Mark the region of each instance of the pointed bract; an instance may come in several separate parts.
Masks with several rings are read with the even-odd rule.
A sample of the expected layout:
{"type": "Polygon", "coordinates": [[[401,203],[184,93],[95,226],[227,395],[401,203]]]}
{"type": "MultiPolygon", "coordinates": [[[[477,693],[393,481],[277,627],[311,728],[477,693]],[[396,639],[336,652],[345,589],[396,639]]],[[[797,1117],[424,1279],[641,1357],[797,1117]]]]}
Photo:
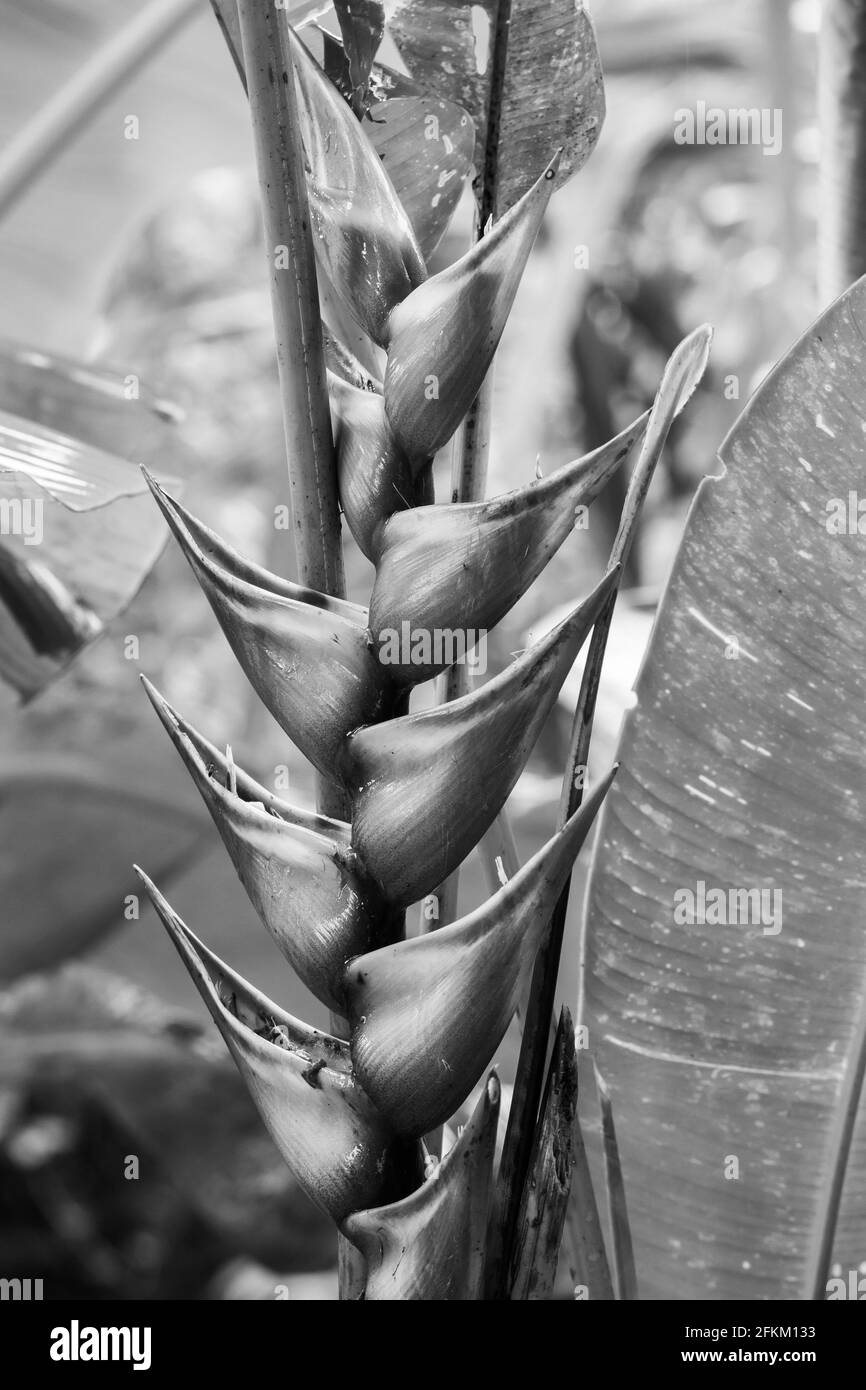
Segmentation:
{"type": "Polygon", "coordinates": [[[552,192],[558,161],[558,156],[519,202],[459,260],[423,284],[394,308],[388,325],[388,362],[384,386],[386,410],[396,437],[409,457],[430,457],[451,438],[478,393],[502,335],[527,260],[552,192]]]}
{"type": "Polygon", "coordinates": [[[347,970],[346,993],[352,1025],[351,1050],[358,1079],[379,1110],[399,1133],[422,1135],[445,1121],[465,1099],[477,1078],[479,1067],[490,1062],[517,1006],[522,981],[530,969],[555,903],[613,777],[613,771],[558,833],[499,892],[468,916],[435,932],[387,947],[352,962],[347,970]]]}
{"type": "MultiPolygon", "coordinates": [[[[648,412],[602,447],[517,490],[480,502],[416,508],[391,517],[382,527],[374,588],[370,605],[370,627],[378,650],[382,632],[403,632],[403,624],[409,624],[409,651],[413,631],[492,630],[527,590],[568,535],[585,525],[587,507],[645,435],[648,412]]],[[[444,663],[420,664],[402,660],[389,666],[391,678],[408,685],[430,678],[444,668],[444,663]]]]}
{"type": "Polygon", "coordinates": [[[317,254],[333,287],[365,332],[383,347],[387,343],[389,315],[394,306],[425,281],[427,271],[411,223],[380,160],[352,112],[290,28],[289,41],[294,63],[302,139],[308,163],[308,198],[317,254]]]}
{"type": "Polygon", "coordinates": [[[331,377],[329,384],[337,459],[340,502],[351,532],[363,553],[374,562],[378,552],[382,525],[396,511],[411,507],[415,498],[415,481],[412,467],[394,438],[385,415],[383,396],[359,389],[331,377]]]}
{"type": "Polygon", "coordinates": [[[571,615],[489,683],[448,704],[356,731],[348,741],[348,780],[355,788],[352,843],[369,875],[378,883],[389,901],[405,906],[430,892],[456,868],[489,828],[514,786],[584,640],[618,580],[619,571],[612,571],[571,615]]]}
{"type": "Polygon", "coordinates": [[[246,676],[274,718],[319,771],[338,780],[347,733],[384,712],[390,685],[370,645],[368,634],[355,619],[356,607],[318,594],[316,603],[287,596],[295,587],[245,563],[150,479],[151,489],[200,584],[246,676]],[[263,582],[253,582],[247,577],[252,571],[263,582]]]}
{"type": "Polygon", "coordinates": [[[354,1079],[346,1045],[290,1016],[221,961],[189,929],[143,872],[137,871],[158,914],[220,1032],[281,1155],[311,1199],[339,1223],[351,1211],[379,1199],[392,1136],[354,1079]]]}
{"type": "Polygon", "coordinates": [[[500,1084],[495,1074],[489,1075],[470,1120],[433,1175],[419,1189],[396,1204],[353,1214],[343,1224],[343,1231],[365,1256],[368,1271],[365,1301],[473,1301],[480,1297],[486,1230],[500,1100],[500,1084]]]}
{"type": "Polygon", "coordinates": [[[335,1012],[343,1011],[340,990],[347,960],[397,937],[382,930],[387,922],[395,926],[393,914],[386,914],[372,886],[364,882],[355,853],[348,847],[349,826],[288,805],[265,790],[233,764],[230,775],[238,790],[230,790],[228,761],[171,707],[145,677],[141,677],[149,697],[208,808],[253,905],[284,956],[313,994],[335,1012]]]}

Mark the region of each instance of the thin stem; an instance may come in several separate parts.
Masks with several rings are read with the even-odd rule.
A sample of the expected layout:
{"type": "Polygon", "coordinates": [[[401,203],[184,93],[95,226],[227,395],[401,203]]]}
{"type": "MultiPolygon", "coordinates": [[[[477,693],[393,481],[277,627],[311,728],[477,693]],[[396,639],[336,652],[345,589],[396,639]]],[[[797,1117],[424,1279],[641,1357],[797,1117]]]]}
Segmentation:
{"type": "Polygon", "coordinates": [[[819,110],[822,154],[820,171],[821,193],[819,288],[822,302],[828,302],[866,271],[866,0],[827,0],[823,7],[819,55],[819,110]]]}
{"type": "MultiPolygon", "coordinates": [[[[496,212],[499,165],[499,144],[502,98],[507,69],[512,0],[499,0],[492,46],[491,82],[489,88],[484,162],[480,183],[476,190],[476,212],[472,241],[479,242],[496,212]]],[[[494,362],[488,370],[481,388],[463,423],[453,455],[451,487],[451,502],[455,504],[482,500],[485,495],[491,435],[494,362]]],[[[435,892],[439,902],[439,916],[435,925],[442,926],[455,919],[457,910],[460,871],[459,866],[435,892]]],[[[464,666],[456,666],[446,673],[443,684],[443,704],[457,699],[467,692],[469,685],[468,669],[464,666]]]]}
{"type": "Polygon", "coordinates": [[[315,264],[293,68],[286,27],[272,2],[241,0],[238,9],[262,202],[275,330],[298,569],[301,582],[328,594],[344,597],[345,589],[333,441],[331,431],[315,264]]]}
{"type": "Polygon", "coordinates": [[[151,58],[169,39],[203,7],[203,0],[153,0],[95,53],[8,144],[0,157],[0,217],[5,215],[76,138],[105,102],[129,76],[151,58]]]}

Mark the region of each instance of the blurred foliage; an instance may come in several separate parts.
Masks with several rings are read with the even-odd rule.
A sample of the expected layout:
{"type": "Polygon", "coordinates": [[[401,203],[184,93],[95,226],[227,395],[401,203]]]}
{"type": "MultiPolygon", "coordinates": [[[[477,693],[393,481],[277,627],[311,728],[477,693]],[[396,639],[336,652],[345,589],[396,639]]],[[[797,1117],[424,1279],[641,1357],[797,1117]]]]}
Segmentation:
{"type": "MultiPolygon", "coordinates": [[[[798,2],[787,51],[767,17],[777,0],[721,7],[684,0],[597,0],[593,7],[606,73],[608,116],[602,144],[579,181],[557,195],[506,332],[497,369],[491,489],[501,491],[529,480],[539,447],[545,472],[613,434],[649,402],[661,365],[688,325],[706,320],[717,326],[712,372],[656,483],[631,578],[643,590],[627,612],[615,687],[599,714],[603,745],[611,743],[694,486],[715,465],[713,451],[766,366],[808,321],[812,301],[815,192],[812,8],[798,2]],[[778,161],[749,148],[678,148],[672,142],[673,112],[699,98],[725,105],[785,105],[787,147],[778,161]],[[576,267],[576,245],[591,249],[589,269],[576,267]],[[739,377],[739,398],[725,399],[724,380],[739,377]]],[[[328,1269],[333,1234],[297,1191],[255,1115],[239,1077],[191,1003],[192,993],[147,912],[125,924],[120,890],[96,968],[74,965],[0,992],[0,1217],[9,1264],[47,1279],[49,1297],[274,1297],[274,1285],[293,1271],[328,1269]],[[138,1181],[123,1178],[124,1155],[142,1157],[138,1181]],[[148,982],[152,997],[124,982],[127,974],[148,982]]],[[[185,502],[242,553],[292,578],[290,536],[272,527],[273,507],[288,500],[272,332],[244,97],[213,19],[205,5],[201,17],[106,107],[85,136],[0,228],[3,332],[114,363],[184,407],[176,437],[188,462],[185,502]],[[123,117],[131,110],[141,117],[141,141],[122,140],[123,117]]],[[[5,710],[0,727],[0,771],[44,755],[54,826],[62,821],[84,876],[104,885],[128,873],[129,845],[77,820],[73,804],[51,779],[51,758],[91,756],[129,789],[147,785],[200,828],[207,846],[178,880],[177,906],[208,925],[208,942],[250,978],[267,979],[280,960],[255,922],[232,870],[137,684],[140,668],[213,741],[232,739],[239,761],[271,785],[276,766],[288,767],[292,800],[310,801],[311,773],[249,691],[176,547],[169,549],[123,618],[27,711],[5,710]],[[141,664],[122,654],[127,634],[138,637],[141,664]]],[[[0,127],[7,135],[121,20],[114,0],[5,0],[0,127]]],[[[565,594],[586,592],[620,509],[615,492],[584,547],[565,547],[490,644],[493,670],[543,628],[565,594]]],[[[561,706],[514,795],[521,851],[534,851],[552,828],[567,709],[561,706]]],[[[64,914],[65,883],[46,897],[44,919],[52,932],[85,946],[89,930],[64,914]]],[[[463,251],[470,232],[465,203],[437,255],[437,267],[463,251]]],[[[308,996],[282,971],[280,997],[294,1013],[320,1020],[308,996]]],[[[350,541],[345,556],[352,594],[369,591],[369,566],[350,541]]],[[[468,902],[485,892],[472,868],[462,884],[468,902]]],[[[572,997],[576,952],[563,965],[563,994],[572,997]]],[[[0,783],[0,812],[14,813],[16,790],[0,783]]]]}

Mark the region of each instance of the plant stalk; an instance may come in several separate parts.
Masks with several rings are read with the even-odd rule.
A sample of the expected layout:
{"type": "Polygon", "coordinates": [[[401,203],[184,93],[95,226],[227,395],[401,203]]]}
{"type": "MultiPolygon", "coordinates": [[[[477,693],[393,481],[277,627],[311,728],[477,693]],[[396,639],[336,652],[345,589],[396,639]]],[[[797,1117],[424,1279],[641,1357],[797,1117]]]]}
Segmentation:
{"type": "Polygon", "coordinates": [[[866,0],[824,0],[819,50],[819,113],[821,138],[819,291],[822,304],[831,301],[866,271],[866,0]]]}
{"type": "Polygon", "coordinates": [[[341,598],[345,590],[334,451],[327,390],[317,284],[297,102],[287,31],[274,4],[253,0],[240,0],[238,8],[261,194],[277,352],[298,572],[302,584],[341,598]]]}

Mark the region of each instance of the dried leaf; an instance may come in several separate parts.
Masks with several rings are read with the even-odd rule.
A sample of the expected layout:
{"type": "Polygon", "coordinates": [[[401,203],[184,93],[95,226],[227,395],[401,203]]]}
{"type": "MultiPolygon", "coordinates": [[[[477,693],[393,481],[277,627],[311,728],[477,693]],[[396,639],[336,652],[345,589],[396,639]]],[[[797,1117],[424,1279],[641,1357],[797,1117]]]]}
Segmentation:
{"type": "Polygon", "coordinates": [[[345,50],[347,86],[354,108],[358,114],[364,107],[366,90],[374,59],[384,32],[385,18],[384,6],[380,0],[333,0],[345,50]]]}
{"type": "Polygon", "coordinates": [[[510,1296],[512,1300],[548,1301],[553,1295],[563,1227],[571,1186],[574,1158],[578,1079],[573,1023],[568,1008],[562,1008],[544,1094],[535,1132],[532,1154],[522,1196],[512,1260],[510,1296]]]}

